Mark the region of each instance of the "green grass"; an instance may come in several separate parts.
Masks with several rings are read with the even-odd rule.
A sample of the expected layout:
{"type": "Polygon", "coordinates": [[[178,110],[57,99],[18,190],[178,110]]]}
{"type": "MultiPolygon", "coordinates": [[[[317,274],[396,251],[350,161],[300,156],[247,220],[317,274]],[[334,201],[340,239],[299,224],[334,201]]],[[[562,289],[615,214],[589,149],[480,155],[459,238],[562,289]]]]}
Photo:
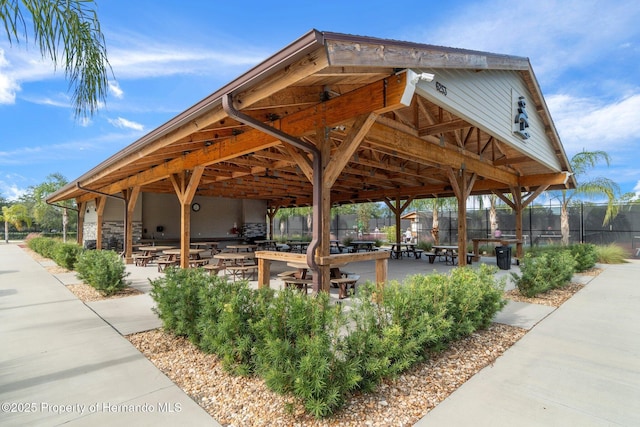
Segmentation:
{"type": "Polygon", "coordinates": [[[610,244],[603,246],[596,246],[596,251],[598,259],[597,263],[610,264],[617,264],[626,263],[625,259],[629,256],[627,252],[621,247],[615,244],[610,244]]]}

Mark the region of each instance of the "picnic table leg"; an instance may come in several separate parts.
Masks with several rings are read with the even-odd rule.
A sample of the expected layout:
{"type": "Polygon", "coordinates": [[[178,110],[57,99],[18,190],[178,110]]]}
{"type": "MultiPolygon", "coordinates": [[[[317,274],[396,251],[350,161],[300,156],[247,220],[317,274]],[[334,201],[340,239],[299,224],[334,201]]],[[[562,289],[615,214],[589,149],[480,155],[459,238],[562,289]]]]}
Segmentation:
{"type": "Polygon", "coordinates": [[[270,267],[271,261],[267,259],[260,258],[258,261],[258,288],[266,287],[270,287],[270,267]]]}

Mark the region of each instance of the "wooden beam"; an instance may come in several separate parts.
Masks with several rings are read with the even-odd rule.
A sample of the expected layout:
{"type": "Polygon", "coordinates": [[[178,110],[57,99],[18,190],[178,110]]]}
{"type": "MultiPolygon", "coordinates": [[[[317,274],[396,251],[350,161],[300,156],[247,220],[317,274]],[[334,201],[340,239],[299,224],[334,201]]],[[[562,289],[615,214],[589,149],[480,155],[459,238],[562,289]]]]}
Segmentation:
{"type": "Polygon", "coordinates": [[[569,181],[570,175],[566,172],[557,172],[559,173],[554,173],[534,175],[523,176],[519,178],[518,183],[520,186],[525,188],[545,185],[547,186],[564,185],[566,186],[569,181]]]}
{"type": "Polygon", "coordinates": [[[448,132],[468,127],[472,127],[472,125],[462,119],[456,119],[448,122],[431,125],[421,128],[418,132],[419,136],[436,135],[441,133],[448,132]]]}
{"type": "Polygon", "coordinates": [[[456,170],[460,169],[464,164],[467,170],[476,173],[480,176],[510,185],[518,185],[518,178],[516,174],[496,167],[489,161],[476,158],[475,154],[467,151],[455,150],[439,146],[412,135],[402,132],[397,129],[392,129],[379,123],[375,123],[367,136],[367,141],[373,145],[379,145],[393,150],[400,155],[404,155],[414,161],[424,160],[431,164],[437,164],[443,167],[451,167],[456,170]]]}
{"type": "MultiPolygon", "coordinates": [[[[198,132],[227,117],[222,108],[220,100],[225,94],[216,93],[192,107],[192,111],[187,111],[153,133],[160,135],[151,135],[147,141],[146,137],[133,145],[136,146],[135,155],[124,156],[111,164],[101,169],[89,179],[83,182],[83,186],[89,186],[96,180],[103,178],[128,165],[138,159],[152,154],[158,150],[192,134],[198,132]]],[[[259,88],[250,88],[236,94],[236,99],[242,103],[242,107],[248,107],[268,96],[290,86],[296,82],[328,66],[328,62],[325,50],[321,48],[316,51],[310,53],[303,58],[287,67],[281,72],[262,80],[259,88]]],[[[113,194],[128,186],[125,186],[109,194],[113,194]]],[[[182,169],[190,169],[186,167],[182,169]]]]}
{"type": "Polygon", "coordinates": [[[338,149],[333,155],[332,161],[328,165],[324,175],[325,185],[330,188],[338,177],[357,149],[371,127],[375,122],[377,115],[372,113],[366,115],[362,115],[357,118],[346,137],[338,149]]]}
{"type": "MultiPolygon", "coordinates": [[[[363,87],[341,96],[304,110],[292,114],[274,122],[273,126],[290,135],[298,137],[314,134],[317,123],[325,123],[327,127],[334,127],[350,120],[357,116],[374,112],[378,114],[405,106],[401,103],[406,85],[406,73],[402,73],[363,87]]],[[[281,142],[257,130],[251,130],[226,140],[220,141],[208,147],[203,147],[127,178],[103,187],[99,191],[110,194],[138,185],[146,185],[166,178],[172,174],[191,169],[198,165],[205,166],[282,144],[281,142]]]]}

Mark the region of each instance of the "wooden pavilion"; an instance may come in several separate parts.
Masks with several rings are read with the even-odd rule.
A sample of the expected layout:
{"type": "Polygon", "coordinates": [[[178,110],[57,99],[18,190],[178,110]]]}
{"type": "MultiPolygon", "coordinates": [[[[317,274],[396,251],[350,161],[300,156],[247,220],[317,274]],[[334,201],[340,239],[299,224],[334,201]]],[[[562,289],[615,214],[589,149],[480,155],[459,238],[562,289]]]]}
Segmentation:
{"type": "MultiPolygon", "coordinates": [[[[175,193],[181,208],[181,242],[183,267],[187,266],[190,235],[191,206],[194,195],[267,200],[267,214],[272,220],[279,207],[313,206],[313,238],[304,260],[314,271],[314,290],[329,289],[329,268],[332,263],[375,258],[380,254],[353,254],[339,261],[330,255],[329,230],[331,205],[382,200],[394,211],[399,225],[402,212],[413,198],[457,196],[460,218],[465,218],[467,197],[480,194],[494,193],[516,210],[517,240],[522,240],[522,210],[544,190],[575,187],[570,166],[528,58],[312,30],[274,55],[51,195],[49,204],[74,198],[79,208],[78,241],[82,242],[84,206],[91,201],[99,207],[106,197],[118,197],[125,201],[125,255],[130,260],[132,244],[130,217],[141,193],[175,193]]],[[[458,221],[459,252],[467,252],[467,238],[465,221],[458,221]]],[[[261,258],[259,279],[263,284],[269,273],[267,257],[261,258]]],[[[379,280],[384,281],[386,262],[379,262],[379,280]]]]}

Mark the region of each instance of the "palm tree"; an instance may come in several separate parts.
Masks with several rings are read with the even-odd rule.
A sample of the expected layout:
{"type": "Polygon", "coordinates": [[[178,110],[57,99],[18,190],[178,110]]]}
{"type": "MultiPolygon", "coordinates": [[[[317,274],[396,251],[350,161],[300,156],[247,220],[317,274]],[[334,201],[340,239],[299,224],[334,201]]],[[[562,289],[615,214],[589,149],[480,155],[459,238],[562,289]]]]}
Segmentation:
{"type": "Polygon", "coordinates": [[[29,33],[38,46],[43,57],[49,57],[57,68],[60,61],[65,69],[65,75],[73,90],[73,101],[76,117],[94,113],[106,98],[108,83],[107,73],[110,68],[107,58],[104,37],[101,31],[96,11],[92,8],[94,0],[0,0],[0,17],[3,22],[8,41],[12,44],[28,38],[29,33]],[[27,32],[27,24],[33,28],[27,32]]]}
{"type": "Polygon", "coordinates": [[[0,221],[4,221],[5,225],[5,243],[9,243],[9,224],[13,225],[18,231],[22,230],[23,223],[30,227],[32,222],[31,218],[28,214],[28,210],[27,207],[21,204],[15,204],[11,206],[2,206],[2,214],[0,217],[0,221]]]}
{"type": "MultiPolygon", "coordinates": [[[[610,179],[605,177],[597,177],[578,184],[576,188],[570,192],[569,190],[562,190],[561,195],[561,223],[562,245],[569,245],[569,220],[568,207],[573,197],[578,196],[594,197],[595,196],[606,196],[608,203],[603,222],[603,225],[610,223],[618,213],[619,206],[616,202],[619,187],[617,183],[610,179]]],[[[598,150],[596,151],[587,151],[583,150],[572,157],[571,164],[573,171],[577,178],[592,169],[601,161],[605,161],[608,167],[610,162],[610,157],[606,152],[598,150]]]]}

